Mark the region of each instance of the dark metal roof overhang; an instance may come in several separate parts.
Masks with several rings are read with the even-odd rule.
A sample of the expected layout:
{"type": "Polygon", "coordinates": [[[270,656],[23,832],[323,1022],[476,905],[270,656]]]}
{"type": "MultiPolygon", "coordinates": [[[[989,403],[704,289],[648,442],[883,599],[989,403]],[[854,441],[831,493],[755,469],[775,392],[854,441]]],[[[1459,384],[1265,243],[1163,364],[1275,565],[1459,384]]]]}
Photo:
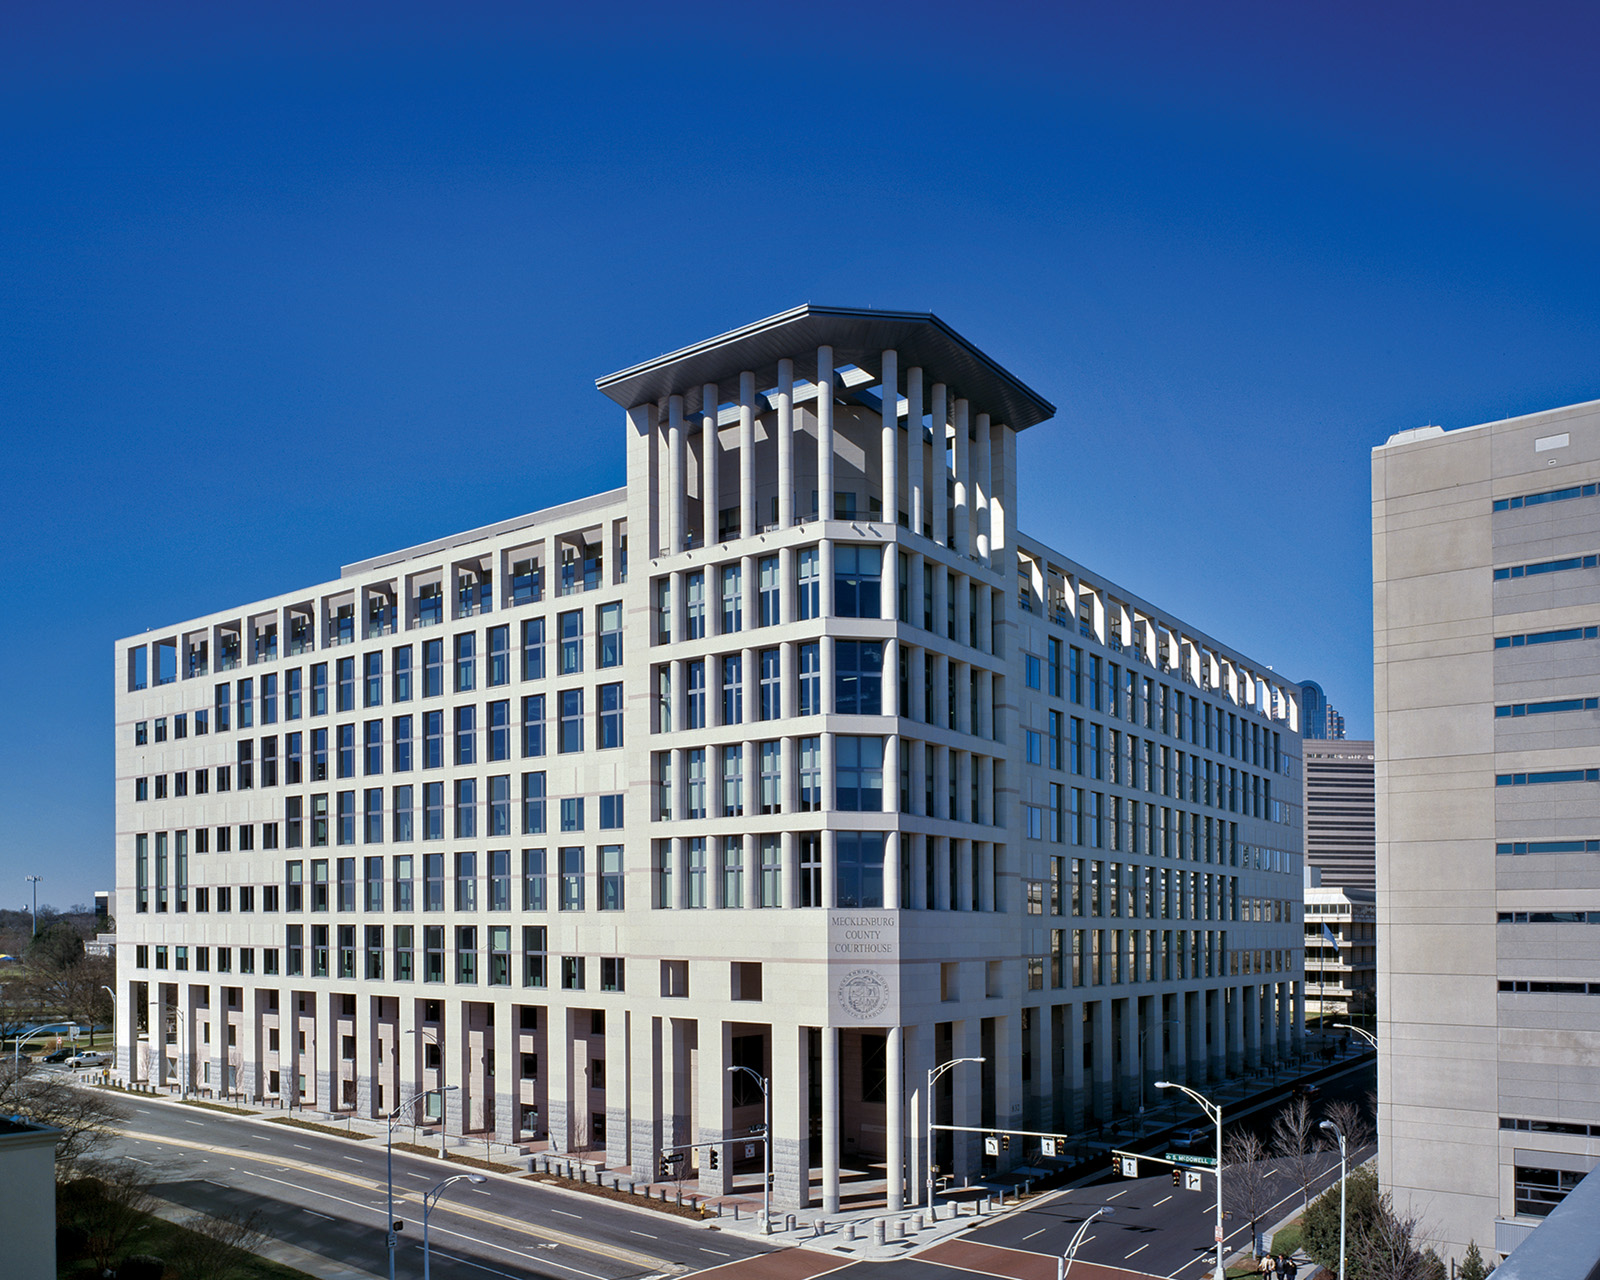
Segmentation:
{"type": "Polygon", "coordinates": [[[941,381],[949,387],[952,400],[965,397],[975,409],[1019,431],[1053,417],[1056,408],[930,313],[898,312],[815,306],[807,304],[598,379],[597,388],[624,408],[657,402],[675,393],[685,396],[685,412],[699,412],[703,384],[717,383],[720,403],[737,398],[737,378],[745,370],[755,373],[758,391],[776,385],[778,360],[794,359],[796,378],[816,379],[815,352],[821,346],[831,346],[836,367],[855,365],[880,378],[882,351],[897,351],[903,391],[903,370],[921,366],[926,386],[941,381]]]}

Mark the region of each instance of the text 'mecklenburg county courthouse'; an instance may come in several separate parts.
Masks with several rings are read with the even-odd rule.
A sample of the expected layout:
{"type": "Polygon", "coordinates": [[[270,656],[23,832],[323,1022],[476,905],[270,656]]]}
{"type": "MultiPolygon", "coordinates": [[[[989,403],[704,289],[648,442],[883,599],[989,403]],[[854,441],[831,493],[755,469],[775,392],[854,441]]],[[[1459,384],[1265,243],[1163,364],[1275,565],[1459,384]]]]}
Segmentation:
{"type": "MultiPolygon", "coordinates": [[[[1137,1109],[1163,1076],[1198,1087],[1295,1050],[1303,1023],[1299,691],[1267,668],[1017,532],[1018,435],[1055,409],[932,315],[804,306],[599,380],[623,412],[627,486],[347,566],[331,581],[191,620],[116,644],[118,963],[120,1075],[167,1088],[226,1090],[325,1112],[382,1116],[425,1088],[456,1086],[416,1105],[455,1133],[579,1152],[650,1179],[663,1147],[749,1134],[762,1120],[762,1093],[742,1065],[771,1080],[775,1206],[838,1208],[841,1170],[886,1173],[891,1208],[922,1198],[928,1068],[964,1056],[934,1087],[939,1123],[1070,1134],[1137,1109]]],[[[760,1187],[760,1160],[741,1143],[691,1157],[703,1193],[760,1187]]],[[[956,1179],[984,1168],[980,1135],[941,1133],[933,1160],[956,1179]]],[[[1038,1138],[1014,1140],[1000,1161],[1038,1160],[1038,1138]]],[[[1064,491],[1075,476],[1063,462],[1041,484],[1064,491]]]]}

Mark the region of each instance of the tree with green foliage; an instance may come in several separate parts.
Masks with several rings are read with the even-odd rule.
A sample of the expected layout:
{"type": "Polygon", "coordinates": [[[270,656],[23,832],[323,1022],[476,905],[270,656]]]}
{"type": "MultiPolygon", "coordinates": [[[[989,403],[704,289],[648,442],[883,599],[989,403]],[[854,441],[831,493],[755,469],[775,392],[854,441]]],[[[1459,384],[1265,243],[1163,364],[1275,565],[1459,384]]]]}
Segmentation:
{"type": "MultiPolygon", "coordinates": [[[[1339,1259],[1340,1235],[1339,1211],[1340,1203],[1340,1187],[1336,1183],[1309,1205],[1302,1220],[1302,1246],[1308,1257],[1337,1274],[1339,1259]]],[[[1345,1182],[1347,1246],[1352,1246],[1358,1235],[1366,1229],[1376,1215],[1379,1197],[1376,1173],[1371,1167],[1363,1166],[1351,1172],[1345,1182]]]]}
{"type": "Polygon", "coordinates": [[[1494,1268],[1487,1265],[1475,1241],[1470,1241],[1467,1250],[1458,1271],[1458,1280],[1485,1280],[1494,1268]]]}

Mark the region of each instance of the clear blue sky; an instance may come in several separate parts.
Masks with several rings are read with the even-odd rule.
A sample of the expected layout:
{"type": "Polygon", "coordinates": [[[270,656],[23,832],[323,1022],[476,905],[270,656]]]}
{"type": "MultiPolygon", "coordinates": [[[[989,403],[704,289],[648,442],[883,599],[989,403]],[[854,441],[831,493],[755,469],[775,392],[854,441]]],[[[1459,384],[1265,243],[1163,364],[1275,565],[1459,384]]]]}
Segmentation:
{"type": "Polygon", "coordinates": [[[1319,678],[1357,736],[1371,733],[1368,449],[1396,430],[1432,422],[1454,427],[1600,396],[1600,166],[1596,162],[1600,12],[1593,4],[605,4],[110,4],[8,5],[0,19],[0,545],[10,600],[0,638],[0,905],[24,901],[24,874],[43,873],[42,900],[64,907],[112,883],[112,641],[120,636],[332,577],[340,563],[622,483],[620,413],[593,389],[593,377],[801,302],[932,310],[1059,405],[1058,419],[1024,436],[1021,518],[1028,531],[1290,676],[1319,678]]]}

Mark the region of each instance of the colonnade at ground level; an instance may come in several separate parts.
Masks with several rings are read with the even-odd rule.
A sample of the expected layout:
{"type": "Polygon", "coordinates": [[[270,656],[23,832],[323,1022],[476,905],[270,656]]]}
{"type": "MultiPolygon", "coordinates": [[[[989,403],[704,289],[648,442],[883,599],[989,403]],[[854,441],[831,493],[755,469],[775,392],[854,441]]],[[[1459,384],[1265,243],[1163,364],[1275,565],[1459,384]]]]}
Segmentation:
{"type": "MultiPolygon", "coordinates": [[[[920,1204],[926,1191],[929,1070],[957,1058],[983,1058],[942,1073],[931,1098],[935,1120],[974,1131],[935,1134],[934,1164],[957,1182],[985,1171],[982,1131],[1011,1130],[1075,1135],[1162,1101],[1152,1086],[1163,1077],[1197,1088],[1284,1058],[1302,1047],[1303,993],[1291,980],[1120,994],[1100,989],[1063,1003],[1009,1004],[992,1015],[965,1003],[962,1017],[897,1027],[837,1028],[764,1020],[695,1015],[691,1002],[653,1001],[644,1009],[602,999],[589,1006],[526,1003],[540,991],[496,992],[479,1001],[425,991],[383,995],[297,986],[247,987],[189,981],[126,982],[120,1008],[144,1008],[143,1020],[118,1021],[118,1072],[124,1079],[375,1119],[398,1111],[406,1123],[435,1120],[442,1101],[446,1132],[507,1143],[547,1142],[554,1153],[581,1153],[640,1179],[657,1180],[663,1150],[684,1149],[683,1169],[706,1195],[759,1189],[764,1102],[744,1065],[770,1083],[775,1205],[836,1211],[850,1176],[886,1177],[890,1209],[920,1204]],[[722,1156],[713,1170],[703,1144],[720,1143],[722,1156]]],[[[1001,1158],[1007,1164],[1038,1156],[1037,1138],[1018,1138],[1001,1158]]]]}

